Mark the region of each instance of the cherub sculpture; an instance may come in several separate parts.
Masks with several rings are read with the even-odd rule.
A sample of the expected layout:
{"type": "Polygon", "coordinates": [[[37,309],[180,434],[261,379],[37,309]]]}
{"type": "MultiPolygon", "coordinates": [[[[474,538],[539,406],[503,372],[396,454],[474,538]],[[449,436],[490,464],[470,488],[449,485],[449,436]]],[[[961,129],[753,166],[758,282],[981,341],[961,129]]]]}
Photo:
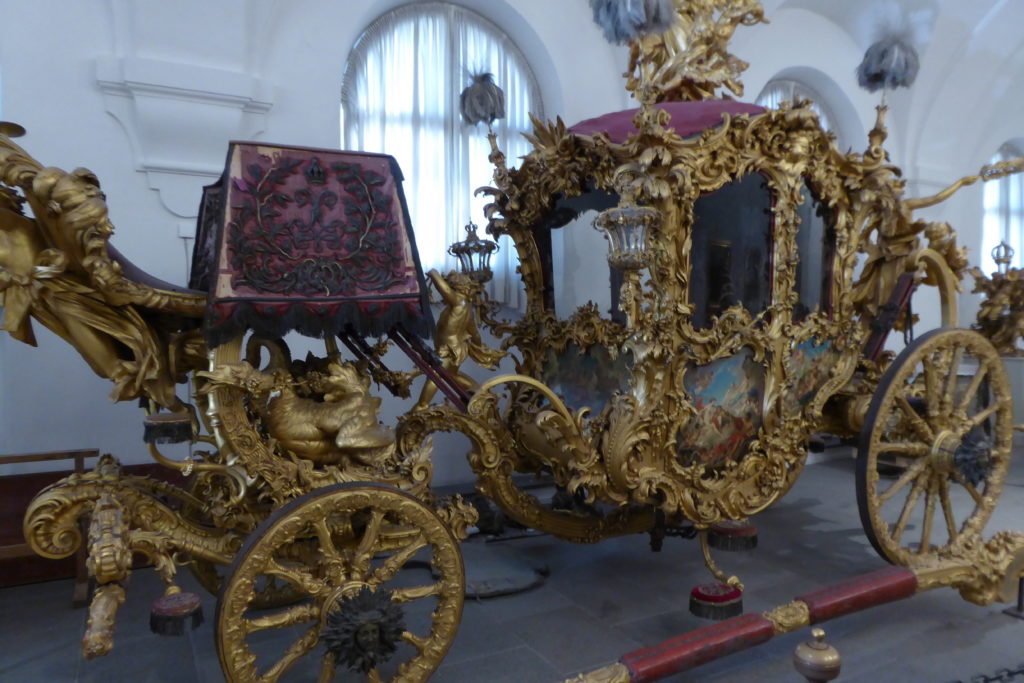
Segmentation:
{"type": "MultiPolygon", "coordinates": [[[[446,305],[439,318],[435,334],[435,347],[444,369],[450,373],[460,385],[470,391],[475,390],[477,383],[459,369],[468,356],[482,366],[493,369],[505,354],[486,345],[481,339],[475,315],[474,301],[479,285],[465,274],[452,271],[443,277],[437,270],[432,269],[427,273],[446,305]]],[[[428,379],[413,410],[423,410],[429,405],[437,390],[436,385],[428,379]]]]}

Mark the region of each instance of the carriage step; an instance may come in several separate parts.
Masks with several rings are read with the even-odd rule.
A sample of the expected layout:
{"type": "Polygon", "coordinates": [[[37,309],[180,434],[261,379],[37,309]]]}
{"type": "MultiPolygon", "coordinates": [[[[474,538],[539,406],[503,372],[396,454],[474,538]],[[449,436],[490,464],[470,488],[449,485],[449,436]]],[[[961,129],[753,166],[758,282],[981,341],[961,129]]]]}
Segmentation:
{"type": "Polygon", "coordinates": [[[201,600],[197,594],[189,592],[172,592],[164,595],[155,601],[152,608],[150,618],[150,625],[151,631],[159,635],[168,636],[183,636],[186,631],[185,624],[190,622],[192,630],[197,628],[204,622],[201,600]]]}
{"type": "Polygon", "coordinates": [[[726,520],[710,525],[708,532],[708,545],[713,548],[726,551],[749,551],[757,547],[758,532],[756,526],[745,520],[726,520]]]}
{"type": "Polygon", "coordinates": [[[743,613],[742,590],[724,583],[708,583],[695,586],[691,591],[689,609],[692,614],[701,618],[716,620],[722,620],[737,616],[743,613]]]}

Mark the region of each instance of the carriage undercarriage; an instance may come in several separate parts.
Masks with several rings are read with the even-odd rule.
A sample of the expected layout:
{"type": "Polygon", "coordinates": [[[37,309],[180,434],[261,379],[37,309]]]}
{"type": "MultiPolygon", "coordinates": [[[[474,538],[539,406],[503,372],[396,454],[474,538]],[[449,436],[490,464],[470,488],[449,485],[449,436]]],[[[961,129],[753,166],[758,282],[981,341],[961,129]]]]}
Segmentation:
{"type": "MultiPolygon", "coordinates": [[[[1015,163],[991,166],[932,198],[904,199],[903,182],[886,160],[883,106],[864,154],[842,154],[808,108],[797,102],[772,110],[708,97],[707,82],[683,79],[659,85],[680,30],[633,49],[630,85],[643,107],[573,126],[537,123],[533,152],[511,170],[491,133],[495,187],[487,188],[489,233],[512,237],[529,303],[522,321],[496,321],[477,272],[427,274],[446,304],[435,328],[395,163],[387,156],[232,142],[223,179],[204,194],[191,290],[151,281],[107,245],[112,229],[97,179],[89,171],[44,168],[0,130],[0,260],[5,278],[5,331],[31,344],[31,317],[72,344],[98,374],[115,382],[115,400],[142,399],[151,457],[187,478],[188,489],[123,473],[114,457],[41,491],[25,514],[25,537],[40,556],[64,558],[86,543],[96,587],[82,648],[87,658],[108,654],[133,555],[147,556],[167,587],[154,606],[154,630],[175,633],[197,619],[198,599],[180,590],[176,576],[185,566],[218,600],[215,618],[219,661],[231,681],[276,680],[311,659],[320,681],[345,672],[377,680],[425,680],[441,662],[458,629],[466,583],[459,546],[477,521],[477,509],[459,497],[440,499],[431,491],[433,435],[446,431],[464,435],[477,490],[518,523],[576,543],[647,532],[656,546],[668,528],[685,526],[697,537],[717,595],[742,595],[742,582],[716,566],[711,553],[715,530],[738,528],[785,495],[803,470],[811,437],[823,433],[859,440],[855,489],[863,528],[879,556],[913,574],[911,591],[950,586],[974,604],[1011,600],[1024,567],[1024,533],[983,534],[1008,470],[1014,428],[1009,384],[997,350],[978,332],[956,328],[956,298],[966,261],[948,224],[913,219],[914,210],[937,203],[961,186],[1021,170],[1015,163]],[[591,303],[562,318],[555,313],[550,234],[589,209],[608,235],[613,312],[606,316],[591,303]],[[888,332],[913,326],[905,305],[919,284],[939,287],[944,326],[915,339],[897,357],[884,351],[888,332]],[[407,401],[420,375],[424,388],[393,428],[382,425],[372,383],[407,401]],[[581,505],[555,509],[518,484],[521,474],[542,475],[581,505]],[[282,336],[292,330],[324,339],[324,354],[293,358],[282,336]],[[270,657],[259,647],[261,634],[283,628],[298,633],[291,647],[270,657]],[[461,369],[469,361],[490,371],[507,355],[516,370],[478,382],[461,369]],[[189,443],[189,457],[177,461],[160,451],[163,442],[189,443]],[[404,352],[413,372],[386,364],[389,348],[404,352]],[[502,342],[498,350],[481,341],[480,325],[502,342]],[[186,403],[174,392],[187,378],[194,392],[186,403]]],[[[814,608],[795,603],[762,615],[781,634],[814,621],[814,608]]],[[[743,610],[738,599],[702,607],[719,619],[743,610]]]]}

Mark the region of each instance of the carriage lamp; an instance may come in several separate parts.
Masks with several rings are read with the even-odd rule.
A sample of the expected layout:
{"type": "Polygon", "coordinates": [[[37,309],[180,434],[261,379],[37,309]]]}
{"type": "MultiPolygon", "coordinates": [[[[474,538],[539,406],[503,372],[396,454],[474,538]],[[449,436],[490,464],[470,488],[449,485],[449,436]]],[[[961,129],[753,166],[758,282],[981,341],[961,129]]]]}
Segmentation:
{"type": "Polygon", "coordinates": [[[626,202],[621,205],[601,212],[594,221],[594,226],[603,231],[609,244],[608,263],[614,268],[627,271],[637,271],[647,266],[650,260],[650,254],[647,249],[647,234],[649,229],[660,222],[661,214],[657,209],[635,205],[631,202],[626,202]]]}
{"type": "Polygon", "coordinates": [[[993,260],[997,265],[998,272],[1004,275],[1008,272],[1010,263],[1012,262],[1014,254],[1014,250],[1007,242],[1003,241],[991,251],[993,260]]]}
{"type": "Polygon", "coordinates": [[[489,264],[492,254],[498,250],[498,244],[492,240],[480,238],[477,234],[477,226],[471,222],[465,226],[467,235],[465,239],[449,246],[448,253],[458,258],[460,271],[479,283],[485,283],[491,280],[493,274],[489,264]]]}

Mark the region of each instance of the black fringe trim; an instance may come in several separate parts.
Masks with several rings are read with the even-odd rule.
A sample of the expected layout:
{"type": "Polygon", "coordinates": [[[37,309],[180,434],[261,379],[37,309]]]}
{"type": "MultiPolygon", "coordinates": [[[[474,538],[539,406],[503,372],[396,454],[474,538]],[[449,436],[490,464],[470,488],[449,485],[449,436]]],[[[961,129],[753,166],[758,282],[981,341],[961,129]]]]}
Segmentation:
{"type": "Polygon", "coordinates": [[[328,317],[318,317],[307,308],[315,304],[295,303],[281,316],[267,316],[257,311],[254,302],[231,302],[233,310],[228,318],[216,324],[210,324],[211,313],[209,309],[204,327],[204,336],[209,347],[214,348],[251,330],[258,336],[269,339],[278,339],[295,330],[303,335],[316,338],[333,337],[346,330],[351,330],[362,337],[379,337],[387,335],[394,327],[401,327],[410,333],[428,339],[433,333],[433,321],[426,307],[426,314],[417,316],[409,311],[405,303],[377,303],[383,310],[371,314],[355,303],[343,303],[336,313],[328,317]]]}
{"type": "Polygon", "coordinates": [[[181,443],[190,441],[192,437],[192,421],[187,417],[182,420],[175,420],[145,419],[144,424],[144,434],[143,439],[145,443],[181,443]]]}

